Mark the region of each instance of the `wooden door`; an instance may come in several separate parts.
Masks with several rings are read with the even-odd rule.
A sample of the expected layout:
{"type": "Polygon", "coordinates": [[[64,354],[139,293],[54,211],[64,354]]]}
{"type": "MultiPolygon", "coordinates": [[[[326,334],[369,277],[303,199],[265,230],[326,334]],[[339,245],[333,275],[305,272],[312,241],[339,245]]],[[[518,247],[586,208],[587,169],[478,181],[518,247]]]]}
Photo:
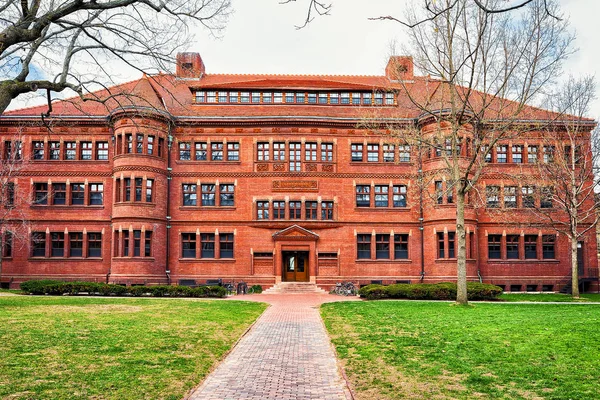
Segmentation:
{"type": "Polygon", "coordinates": [[[293,252],[283,252],[282,256],[283,262],[283,280],[290,282],[299,282],[308,281],[308,252],[301,252],[295,251],[293,252]]]}

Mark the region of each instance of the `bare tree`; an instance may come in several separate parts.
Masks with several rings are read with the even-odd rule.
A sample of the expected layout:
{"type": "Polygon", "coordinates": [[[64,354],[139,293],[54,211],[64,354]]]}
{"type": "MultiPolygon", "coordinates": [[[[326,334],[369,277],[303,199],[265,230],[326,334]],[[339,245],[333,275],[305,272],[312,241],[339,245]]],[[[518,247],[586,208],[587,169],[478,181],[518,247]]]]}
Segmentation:
{"type": "Polygon", "coordinates": [[[528,208],[538,220],[544,222],[569,238],[571,254],[571,275],[572,297],[579,298],[579,290],[578,243],[590,230],[594,229],[599,219],[598,209],[600,201],[596,193],[599,184],[598,177],[594,173],[600,157],[600,133],[597,128],[590,134],[590,130],[597,124],[587,116],[591,102],[595,99],[595,83],[593,77],[575,79],[571,77],[557,92],[549,96],[548,103],[555,112],[555,121],[544,130],[542,140],[544,157],[537,160],[538,172],[533,179],[529,178],[530,186],[542,185],[541,200],[536,206],[528,208]]]}
{"type": "MultiPolygon", "coordinates": [[[[552,17],[546,10],[547,6],[554,16],[560,13],[554,2],[539,0],[529,2],[521,15],[509,13],[496,14],[487,12],[469,0],[445,0],[430,3],[428,7],[412,10],[407,17],[408,22],[426,21],[415,25],[409,30],[410,44],[406,52],[413,55],[415,64],[427,76],[410,81],[402,80],[406,67],[399,62],[396,73],[400,107],[415,107],[419,115],[416,129],[389,125],[380,133],[397,137],[417,148],[428,157],[436,158],[435,169],[431,174],[446,177],[447,189],[455,192],[457,249],[457,304],[467,304],[465,207],[472,207],[466,200],[478,197],[480,181],[486,179],[488,158],[494,146],[527,130],[540,129],[539,124],[525,121],[537,118],[532,108],[527,106],[560,74],[561,63],[569,54],[573,37],[568,34],[566,21],[552,17]]],[[[500,2],[485,2],[493,8],[500,2]]]]}
{"type": "Polygon", "coordinates": [[[50,92],[60,92],[69,88],[85,99],[95,99],[85,94],[114,83],[110,77],[117,73],[119,68],[132,67],[143,72],[168,71],[173,59],[173,54],[190,42],[195,23],[206,28],[212,33],[218,32],[223,26],[231,10],[230,0],[111,0],[99,1],[65,0],[57,2],[43,2],[39,0],[3,0],[0,4],[0,115],[14,99],[23,94],[44,89],[50,99],[50,92]]]}

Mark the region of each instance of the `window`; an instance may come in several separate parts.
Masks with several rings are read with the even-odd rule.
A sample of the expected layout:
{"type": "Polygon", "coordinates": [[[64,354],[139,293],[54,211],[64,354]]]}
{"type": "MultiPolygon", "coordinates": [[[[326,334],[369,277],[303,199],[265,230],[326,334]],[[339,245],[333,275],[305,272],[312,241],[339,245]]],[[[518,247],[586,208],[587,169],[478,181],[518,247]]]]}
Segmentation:
{"type": "Polygon", "coordinates": [[[297,92],[296,95],[296,103],[299,104],[305,104],[305,99],[306,97],[304,92],[297,92]]]}
{"type": "Polygon", "coordinates": [[[54,142],[49,142],[49,159],[52,160],[60,160],[60,142],[52,141],[54,142]]]}
{"type": "Polygon", "coordinates": [[[285,95],[285,99],[286,103],[294,103],[294,93],[292,92],[286,92],[285,95]]]}
{"type": "Polygon", "coordinates": [[[305,161],[317,161],[317,143],[305,143],[305,161]]]}
{"type": "Polygon", "coordinates": [[[506,238],[506,249],[507,259],[518,259],[520,258],[519,253],[519,235],[507,235],[506,238]]]}
{"type": "Polygon", "coordinates": [[[384,94],[381,92],[376,92],[374,96],[375,100],[375,105],[382,105],[383,103],[384,94]]]}
{"type": "Polygon", "coordinates": [[[46,234],[43,232],[32,232],[31,237],[31,253],[32,257],[46,257],[46,234]]]}
{"type": "Polygon", "coordinates": [[[48,203],[48,184],[46,183],[35,183],[34,186],[34,198],[33,200],[34,204],[43,205],[49,204],[48,203]]]}
{"type": "Polygon", "coordinates": [[[197,186],[194,184],[183,184],[182,188],[183,192],[183,206],[196,206],[197,204],[197,192],[196,194],[197,186]]]}
{"type": "Polygon", "coordinates": [[[454,181],[450,180],[446,182],[446,200],[447,204],[453,204],[454,202],[454,194],[455,186],[454,181]]]}
{"type": "Polygon", "coordinates": [[[144,251],[144,257],[151,257],[151,253],[152,245],[151,247],[152,241],[152,231],[147,231],[145,232],[144,251]]]}
{"type": "Polygon", "coordinates": [[[496,186],[487,186],[486,189],[486,206],[489,208],[495,208],[499,207],[499,197],[500,187],[496,186]]]}
{"type": "Polygon", "coordinates": [[[84,205],[85,192],[85,188],[84,184],[74,183],[75,184],[71,184],[71,205],[84,205]]]}
{"type": "Polygon", "coordinates": [[[234,254],[234,237],[233,233],[222,233],[219,235],[220,249],[220,258],[233,258],[234,254]]]}
{"type": "Polygon", "coordinates": [[[536,235],[525,235],[524,237],[524,241],[525,259],[537,259],[537,240],[538,236],[536,235]]]}
{"type": "Polygon", "coordinates": [[[394,259],[408,259],[408,234],[394,234],[394,259]]]}
{"type": "Polygon", "coordinates": [[[89,185],[89,204],[92,205],[103,205],[103,184],[99,183],[93,183],[89,185]]]}
{"type": "Polygon", "coordinates": [[[289,143],[289,172],[297,172],[301,171],[301,143],[289,143]]]}
{"type": "Polygon", "coordinates": [[[534,208],[535,206],[535,188],[531,186],[524,186],[521,188],[522,194],[522,203],[523,207],[528,208],[534,208]]]}
{"type": "Polygon", "coordinates": [[[154,151],[154,141],[155,137],[153,136],[148,136],[147,139],[147,144],[146,151],[148,155],[152,155],[154,151]]]}
{"type": "Polygon", "coordinates": [[[321,161],[328,162],[332,162],[333,160],[333,144],[331,143],[322,143],[321,146],[321,161]]]}
{"type": "Polygon", "coordinates": [[[341,104],[350,104],[350,93],[344,92],[340,94],[341,104]]]}
{"type": "Polygon", "coordinates": [[[367,161],[370,162],[378,162],[379,160],[379,145],[377,144],[368,144],[367,147],[367,161]]]}
{"type": "Polygon", "coordinates": [[[360,105],[361,93],[357,92],[353,92],[352,95],[352,104],[355,105],[360,105]]]}
{"type": "Polygon", "coordinates": [[[376,234],[376,259],[390,259],[390,235],[386,234],[376,234]]]}
{"type": "Polygon", "coordinates": [[[399,148],[399,161],[402,162],[410,162],[410,152],[411,150],[409,145],[400,145],[399,148]]]}
{"type": "Polygon", "coordinates": [[[351,161],[356,162],[362,162],[363,160],[363,145],[361,144],[352,144],[351,147],[351,161]]]}
{"type": "Polygon", "coordinates": [[[442,232],[437,232],[438,253],[438,258],[440,259],[445,258],[445,246],[444,233],[442,232]]]}
{"type": "Polygon", "coordinates": [[[257,219],[262,220],[268,220],[269,218],[269,202],[267,201],[258,201],[257,204],[257,219]]]}
{"type": "Polygon", "coordinates": [[[146,197],[145,201],[149,203],[153,202],[152,201],[153,183],[155,181],[152,179],[147,179],[146,182],[146,197]]]}
{"type": "Polygon", "coordinates": [[[12,207],[14,206],[15,194],[15,186],[14,182],[7,182],[6,184],[4,196],[4,203],[5,207],[12,207]]]}
{"type": "Polygon", "coordinates": [[[196,258],[196,233],[182,233],[182,258],[196,258]]]}
{"type": "Polygon", "coordinates": [[[123,236],[123,247],[122,256],[124,257],[128,257],[129,255],[129,245],[130,241],[129,234],[130,236],[130,231],[124,231],[122,232],[123,236]]]}
{"type": "Polygon", "coordinates": [[[22,158],[22,142],[20,141],[5,141],[4,154],[4,158],[6,159],[17,160],[21,160],[22,158]]]}
{"type": "Polygon", "coordinates": [[[289,204],[289,218],[292,219],[301,219],[301,202],[299,201],[290,201],[289,204]]]}
{"type": "Polygon", "coordinates": [[[126,178],[124,179],[125,201],[131,201],[131,178],[126,178]]]}
{"type": "Polygon", "coordinates": [[[251,102],[254,103],[260,103],[261,92],[252,92],[251,95],[251,102]]]}
{"type": "Polygon", "coordinates": [[[515,186],[505,186],[504,189],[504,207],[507,208],[516,208],[517,206],[517,187],[515,186]]]}
{"type": "Polygon", "coordinates": [[[276,142],[274,143],[273,144],[273,160],[276,161],[283,161],[286,159],[285,156],[285,143],[283,142],[276,142]]]}
{"type": "Polygon", "coordinates": [[[198,103],[204,103],[206,98],[206,92],[202,91],[196,91],[195,97],[195,101],[198,103]]]}
{"type": "Polygon", "coordinates": [[[77,143],[75,142],[66,142],[65,145],[66,150],[65,155],[65,160],[76,160],[77,154],[77,143]]]}
{"type": "Polygon", "coordinates": [[[215,206],[215,185],[213,184],[202,184],[201,187],[201,205],[204,206],[215,206]]]}
{"type": "Polygon", "coordinates": [[[318,96],[318,103],[321,104],[327,104],[328,101],[327,100],[328,96],[327,93],[319,93],[318,96]]]}
{"type": "Polygon", "coordinates": [[[555,246],[556,236],[554,235],[543,235],[542,238],[542,247],[543,259],[555,259],[555,246]]]}
{"type": "Polygon", "coordinates": [[[407,186],[403,185],[395,185],[397,186],[393,186],[393,207],[406,207],[407,205],[407,186]]]}
{"type": "Polygon", "coordinates": [[[395,160],[395,146],[391,144],[384,144],[383,147],[383,161],[386,162],[394,162],[395,160]]]}
{"type": "Polygon", "coordinates": [[[231,207],[234,206],[234,185],[232,184],[221,184],[219,188],[220,190],[220,201],[219,205],[222,206],[227,206],[231,207]]]}
{"type": "Polygon", "coordinates": [[[188,142],[180,142],[179,145],[179,158],[180,160],[189,161],[191,158],[191,144],[188,142]]]}
{"type": "Polygon", "coordinates": [[[277,104],[279,104],[283,103],[283,93],[281,92],[275,92],[273,95],[273,102],[277,104]]]}
{"type": "Polygon", "coordinates": [[[499,163],[507,163],[507,150],[508,146],[504,145],[500,145],[496,146],[496,162],[499,163]]]}
{"type": "Polygon", "coordinates": [[[368,185],[357,185],[356,188],[356,207],[370,207],[370,186],[368,185]]]}
{"type": "Polygon", "coordinates": [[[285,219],[285,202],[283,201],[274,201],[273,204],[273,218],[276,219],[285,219]]]}
{"type": "Polygon", "coordinates": [[[135,194],[134,201],[139,202],[143,201],[142,200],[142,191],[143,179],[141,178],[135,178],[134,182],[135,186],[135,194]]]}
{"type": "Polygon", "coordinates": [[[546,163],[550,163],[554,161],[555,146],[543,146],[543,162],[546,163]]]}
{"type": "Polygon", "coordinates": [[[435,193],[436,203],[439,204],[443,204],[443,182],[441,181],[435,181],[434,184],[435,189],[435,193]]]}
{"type": "Polygon", "coordinates": [[[394,105],[394,102],[395,98],[394,93],[389,92],[385,94],[385,104],[388,105],[394,105]]]}
{"type": "Polygon", "coordinates": [[[223,161],[223,143],[211,143],[211,160],[214,161],[223,161]]]}
{"type": "Polygon", "coordinates": [[[512,148],[512,162],[515,163],[522,163],[523,161],[523,146],[521,145],[513,145],[512,148]]]}
{"type": "Polygon", "coordinates": [[[270,157],[269,156],[269,143],[267,142],[262,142],[257,144],[258,158],[259,161],[269,161],[270,157]]]}
{"type": "Polygon", "coordinates": [[[5,231],[4,234],[4,238],[3,236],[4,243],[2,257],[12,257],[13,238],[13,234],[9,231],[5,231]]]}
{"type": "Polygon", "coordinates": [[[250,92],[241,92],[240,95],[240,99],[241,103],[249,103],[250,101],[250,92]]]}
{"type": "Polygon", "coordinates": [[[371,105],[372,103],[372,94],[370,93],[364,93],[362,94],[363,100],[363,104],[366,105],[371,105]]]}
{"type": "Polygon", "coordinates": [[[83,257],[83,233],[69,233],[69,257],[83,257]]]}
{"type": "Polygon", "coordinates": [[[43,160],[44,158],[44,142],[42,141],[34,141],[33,143],[32,141],[33,153],[33,159],[36,160],[43,160]]]}
{"type": "Polygon", "coordinates": [[[388,207],[389,205],[389,196],[388,194],[389,190],[389,186],[385,185],[376,185],[374,189],[375,193],[375,207],[388,207]]]}
{"type": "MultiPolygon", "coordinates": [[[[97,160],[108,160],[108,142],[97,142],[96,145],[96,156],[97,160]]],[[[148,154],[152,154],[151,150],[149,148],[148,154]]],[[[153,139],[153,137],[148,137],[151,138],[153,139]]]]}
{"type": "Polygon", "coordinates": [[[488,145],[482,145],[481,148],[481,153],[484,154],[484,161],[487,163],[491,163],[492,161],[492,152],[488,145]]]}
{"type": "Polygon", "coordinates": [[[206,161],[207,159],[208,148],[206,142],[199,142],[195,143],[195,160],[198,161],[206,161]]]}
{"type": "Polygon", "coordinates": [[[307,100],[308,98],[308,104],[316,104],[317,102],[317,94],[315,93],[308,93],[307,100]]]}
{"type": "Polygon", "coordinates": [[[528,146],[528,163],[533,164],[537,163],[537,159],[538,147],[536,146],[530,146],[532,145],[528,146]]]}
{"type": "Polygon", "coordinates": [[[329,94],[329,103],[332,104],[339,104],[339,101],[340,97],[339,93],[335,92],[329,94]]]}
{"type": "Polygon", "coordinates": [[[88,257],[101,257],[102,241],[101,233],[87,233],[88,245],[88,257]]]}
{"type": "Polygon", "coordinates": [[[333,202],[332,202],[326,201],[328,202],[322,202],[321,205],[321,219],[324,220],[333,220],[333,202]]]}
{"type": "Polygon", "coordinates": [[[371,234],[357,234],[357,259],[371,259],[371,234]]]}
{"type": "Polygon", "coordinates": [[[234,92],[229,92],[229,102],[232,103],[237,103],[238,101],[238,92],[236,91],[234,92]]]}
{"type": "Polygon", "coordinates": [[[454,258],[456,257],[455,252],[455,232],[448,232],[448,258],[454,258]]]}
{"type": "Polygon", "coordinates": [[[65,243],[65,234],[62,232],[52,232],[51,235],[51,257],[65,257],[64,251],[65,243]]]}
{"type": "Polygon", "coordinates": [[[52,204],[55,205],[65,205],[66,203],[66,184],[64,183],[53,183],[52,186],[52,204]]]}
{"type": "Polygon", "coordinates": [[[317,202],[315,201],[309,201],[305,202],[305,219],[310,220],[316,220],[317,218],[317,202]]]}
{"type": "Polygon", "coordinates": [[[265,103],[272,103],[272,93],[270,92],[265,92],[263,93],[262,94],[262,102],[265,103]]]}
{"type": "Polygon", "coordinates": [[[239,161],[239,143],[237,142],[230,142],[232,143],[227,143],[227,160],[230,161],[239,161]]]}
{"type": "Polygon", "coordinates": [[[218,91],[218,102],[221,103],[227,103],[228,99],[227,92],[220,91],[219,93],[218,91]]]}
{"type": "Polygon", "coordinates": [[[214,254],[215,246],[215,234],[203,233],[201,235],[201,258],[214,258],[215,252],[214,254]]]}
{"type": "Polygon", "coordinates": [[[142,254],[140,253],[141,249],[141,231],[139,230],[134,230],[133,233],[133,242],[134,246],[133,251],[133,255],[134,257],[138,257],[142,254]]]}
{"type": "Polygon", "coordinates": [[[500,259],[501,257],[501,235],[488,235],[488,259],[500,259]]]}
{"type": "Polygon", "coordinates": [[[209,103],[216,103],[217,101],[217,95],[216,91],[207,91],[206,94],[206,102],[209,103]]]}
{"type": "Polygon", "coordinates": [[[551,187],[543,187],[541,190],[540,207],[543,208],[551,208],[553,207],[553,203],[554,189],[551,187]]]}

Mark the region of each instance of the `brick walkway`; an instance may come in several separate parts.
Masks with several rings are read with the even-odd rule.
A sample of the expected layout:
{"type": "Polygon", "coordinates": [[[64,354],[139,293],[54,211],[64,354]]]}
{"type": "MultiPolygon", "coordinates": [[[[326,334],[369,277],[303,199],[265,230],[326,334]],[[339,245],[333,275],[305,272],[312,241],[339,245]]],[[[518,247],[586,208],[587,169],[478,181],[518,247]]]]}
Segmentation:
{"type": "Polygon", "coordinates": [[[215,371],[190,395],[189,400],[271,399],[284,400],[307,399],[326,399],[345,400],[351,397],[343,379],[340,374],[329,338],[320,317],[318,307],[322,303],[349,299],[331,295],[305,294],[246,295],[243,300],[267,302],[271,305],[215,371]]]}

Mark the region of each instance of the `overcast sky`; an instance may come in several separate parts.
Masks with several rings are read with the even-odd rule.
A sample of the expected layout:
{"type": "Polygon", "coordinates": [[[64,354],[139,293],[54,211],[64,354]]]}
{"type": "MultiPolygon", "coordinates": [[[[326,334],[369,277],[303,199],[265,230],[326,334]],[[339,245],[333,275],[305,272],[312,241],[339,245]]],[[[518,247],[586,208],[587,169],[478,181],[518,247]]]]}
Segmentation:
{"type": "MultiPolygon", "coordinates": [[[[333,6],[330,16],[318,17],[304,29],[298,30],[294,27],[304,22],[307,0],[301,0],[285,5],[279,5],[280,0],[232,0],[235,11],[220,39],[209,38],[205,31],[198,31],[195,44],[187,50],[199,52],[204,60],[208,73],[260,73],[382,75],[389,55],[390,43],[395,39],[400,45],[405,37],[405,30],[400,24],[386,21],[369,21],[368,17],[386,15],[403,16],[406,1],[390,0],[332,0],[333,6]]],[[[565,71],[574,75],[593,74],[600,80],[600,23],[597,18],[600,13],[600,0],[559,0],[563,11],[569,18],[571,26],[577,36],[575,45],[579,50],[565,66],[565,71]]],[[[600,100],[594,103],[590,116],[600,119],[600,100]]],[[[132,79],[137,77],[124,75],[122,79],[132,79]]]]}

